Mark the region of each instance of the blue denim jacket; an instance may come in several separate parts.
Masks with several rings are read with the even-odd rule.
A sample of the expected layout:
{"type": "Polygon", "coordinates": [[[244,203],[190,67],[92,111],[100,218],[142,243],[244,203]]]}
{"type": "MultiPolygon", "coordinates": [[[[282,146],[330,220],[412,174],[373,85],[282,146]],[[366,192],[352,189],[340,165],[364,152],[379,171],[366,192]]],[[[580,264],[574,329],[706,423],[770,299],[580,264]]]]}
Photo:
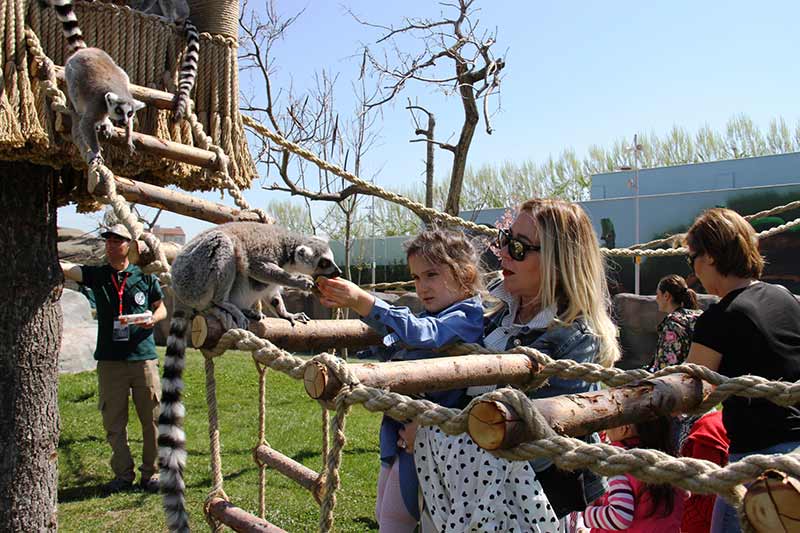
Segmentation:
{"type": "MultiPolygon", "coordinates": [[[[517,346],[524,346],[536,349],[557,360],[567,358],[580,362],[594,362],[599,350],[599,340],[589,329],[583,318],[578,318],[572,324],[561,327],[552,327],[548,329],[523,329],[516,335],[510,337],[505,349],[510,350],[517,346]]],[[[599,391],[599,384],[576,380],[551,377],[545,385],[528,393],[531,398],[544,398],[560,395],[599,391]]],[[[606,491],[604,479],[589,471],[581,471],[585,500],[590,503],[606,491]]],[[[486,319],[485,335],[488,334],[498,327],[502,327],[502,320],[509,310],[505,307],[486,319]]],[[[551,460],[543,458],[531,461],[532,466],[536,472],[543,472],[554,466],[551,460]]],[[[600,443],[598,434],[594,433],[583,438],[587,443],[600,443]]],[[[553,500],[550,493],[547,498],[553,500]]]]}
{"type": "MultiPolygon", "coordinates": [[[[433,316],[425,312],[415,316],[408,307],[392,306],[377,298],[369,315],[362,318],[365,323],[385,336],[384,346],[371,352],[383,360],[414,360],[444,356],[434,350],[455,342],[481,342],[483,334],[483,307],[480,295],[457,302],[433,316]]],[[[399,473],[402,497],[406,507],[412,516],[419,518],[418,499],[418,483],[412,454],[398,448],[399,431],[404,424],[384,415],[380,431],[380,457],[383,464],[391,465],[395,459],[400,460],[399,473]]],[[[424,397],[446,407],[461,407],[467,403],[466,389],[427,392],[424,397]]]]}

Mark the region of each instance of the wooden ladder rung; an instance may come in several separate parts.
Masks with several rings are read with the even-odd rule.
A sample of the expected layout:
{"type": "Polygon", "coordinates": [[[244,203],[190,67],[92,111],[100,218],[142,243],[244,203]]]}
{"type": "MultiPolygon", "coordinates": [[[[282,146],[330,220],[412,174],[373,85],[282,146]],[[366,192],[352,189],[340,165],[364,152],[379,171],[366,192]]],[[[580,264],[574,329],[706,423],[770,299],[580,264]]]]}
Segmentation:
{"type": "Polygon", "coordinates": [[[220,498],[212,498],[207,508],[210,515],[235,531],[243,533],[287,533],[286,531],[274,525],[269,522],[243,510],[235,506],[229,502],[220,498]]]}
{"type": "Polygon", "coordinates": [[[276,470],[288,478],[294,481],[310,492],[319,504],[321,497],[320,475],[316,472],[302,464],[264,444],[255,448],[254,453],[254,457],[260,462],[276,470]]]}

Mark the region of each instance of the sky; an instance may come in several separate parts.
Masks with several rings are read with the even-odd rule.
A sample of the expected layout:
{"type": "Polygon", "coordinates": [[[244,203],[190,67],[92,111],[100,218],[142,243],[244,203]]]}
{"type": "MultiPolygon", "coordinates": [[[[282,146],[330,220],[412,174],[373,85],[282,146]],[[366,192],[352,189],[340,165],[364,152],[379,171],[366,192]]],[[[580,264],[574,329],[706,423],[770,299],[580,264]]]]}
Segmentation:
{"type": "MultiPolygon", "coordinates": [[[[610,0],[606,2],[506,0],[477,0],[479,26],[497,34],[494,52],[506,61],[499,98],[500,109],[492,120],[493,134],[486,135],[482,121],[474,137],[468,163],[475,168],[488,163],[539,161],[573,147],[580,158],[591,145],[610,147],[616,140],[644,132],[665,133],[675,124],[693,132],[705,124],[720,131],[731,117],[742,112],[764,129],[774,117],[784,117],[793,126],[797,123],[800,74],[796,59],[798,47],[796,22],[800,17],[800,3],[787,1],[673,1],[639,2],[610,0]]],[[[359,50],[365,44],[380,53],[380,30],[359,25],[347,12],[347,7],[361,18],[381,25],[402,25],[404,17],[437,17],[445,7],[429,0],[407,0],[400,2],[357,0],[276,0],[277,12],[286,17],[305,9],[275,48],[275,85],[301,92],[313,86],[315,73],[324,69],[338,74],[336,101],[340,116],[351,116],[356,106],[350,85],[357,79],[361,61],[359,50]]],[[[459,101],[411,83],[396,104],[384,107],[379,126],[380,141],[365,159],[362,177],[390,190],[423,182],[425,145],[412,142],[414,123],[404,107],[408,96],[436,113],[438,139],[456,140],[463,114],[459,101]]],[[[288,199],[288,194],[264,191],[261,186],[274,182],[273,176],[258,179],[244,195],[252,206],[265,208],[270,200],[288,199]]],[[[101,214],[82,215],[69,206],[59,209],[59,225],[89,230],[96,228],[101,214]]],[[[190,237],[210,225],[166,212],[158,220],[164,226],[180,225],[190,237]]],[[[243,74],[242,93],[263,94],[263,84],[243,74]]],[[[452,161],[448,152],[437,151],[438,178],[452,161]]],[[[231,197],[208,192],[202,197],[233,206],[231,197]]],[[[142,209],[151,218],[155,210],[142,209]]]]}

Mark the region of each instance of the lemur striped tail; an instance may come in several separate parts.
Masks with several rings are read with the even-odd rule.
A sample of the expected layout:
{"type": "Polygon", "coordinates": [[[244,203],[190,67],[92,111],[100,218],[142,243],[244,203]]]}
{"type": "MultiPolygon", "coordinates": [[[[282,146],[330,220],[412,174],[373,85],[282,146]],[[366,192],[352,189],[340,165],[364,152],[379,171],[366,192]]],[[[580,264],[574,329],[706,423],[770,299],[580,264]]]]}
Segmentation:
{"type": "Polygon", "coordinates": [[[181,398],[184,386],[182,378],[185,360],[186,337],[189,323],[184,310],[175,310],[171,321],[164,364],[162,382],[161,412],[159,418],[159,435],[158,440],[159,448],[160,484],[166,516],[166,522],[170,531],[182,533],[189,532],[188,517],[185,507],[185,486],[183,474],[187,458],[185,435],[183,428],[183,422],[185,411],[181,398]]]}
{"type": "Polygon", "coordinates": [[[62,26],[63,32],[68,43],[70,55],[79,50],[87,47],[81,30],[78,24],[77,17],[74,10],[73,0],[46,0],[45,4],[53,7],[62,26]]]}
{"type": "Polygon", "coordinates": [[[179,87],[174,115],[175,121],[180,120],[186,116],[189,112],[190,95],[195,83],[198,70],[198,66],[200,46],[200,39],[199,32],[194,24],[188,20],[183,21],[187,43],[187,48],[182,60],[179,79],[179,87]]]}

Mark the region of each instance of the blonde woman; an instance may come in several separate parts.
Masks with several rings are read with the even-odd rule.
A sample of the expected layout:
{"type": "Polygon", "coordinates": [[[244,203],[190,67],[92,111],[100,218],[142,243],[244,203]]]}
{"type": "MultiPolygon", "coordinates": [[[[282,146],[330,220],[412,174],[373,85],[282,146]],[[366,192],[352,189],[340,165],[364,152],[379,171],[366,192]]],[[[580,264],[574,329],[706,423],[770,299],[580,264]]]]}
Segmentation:
{"type": "MultiPolygon", "coordinates": [[[[608,293],[603,259],[589,218],[578,205],[559,200],[532,199],[524,203],[510,229],[501,231],[498,240],[503,278],[489,293],[500,301],[495,311],[487,318],[485,346],[500,352],[519,346],[536,348],[556,359],[566,358],[610,366],[620,357],[615,326],[609,316],[610,300],[608,293]]],[[[548,461],[508,462],[481,450],[465,435],[450,437],[433,428],[421,428],[418,434],[415,457],[427,512],[423,515],[423,531],[560,531],[559,519],[573,511],[582,510],[605,491],[603,480],[589,471],[562,472],[548,461]],[[529,517],[540,507],[548,511],[547,516],[532,523],[529,517]]],[[[597,390],[597,386],[581,381],[552,378],[547,385],[531,393],[532,397],[543,397],[597,390]]]]}

